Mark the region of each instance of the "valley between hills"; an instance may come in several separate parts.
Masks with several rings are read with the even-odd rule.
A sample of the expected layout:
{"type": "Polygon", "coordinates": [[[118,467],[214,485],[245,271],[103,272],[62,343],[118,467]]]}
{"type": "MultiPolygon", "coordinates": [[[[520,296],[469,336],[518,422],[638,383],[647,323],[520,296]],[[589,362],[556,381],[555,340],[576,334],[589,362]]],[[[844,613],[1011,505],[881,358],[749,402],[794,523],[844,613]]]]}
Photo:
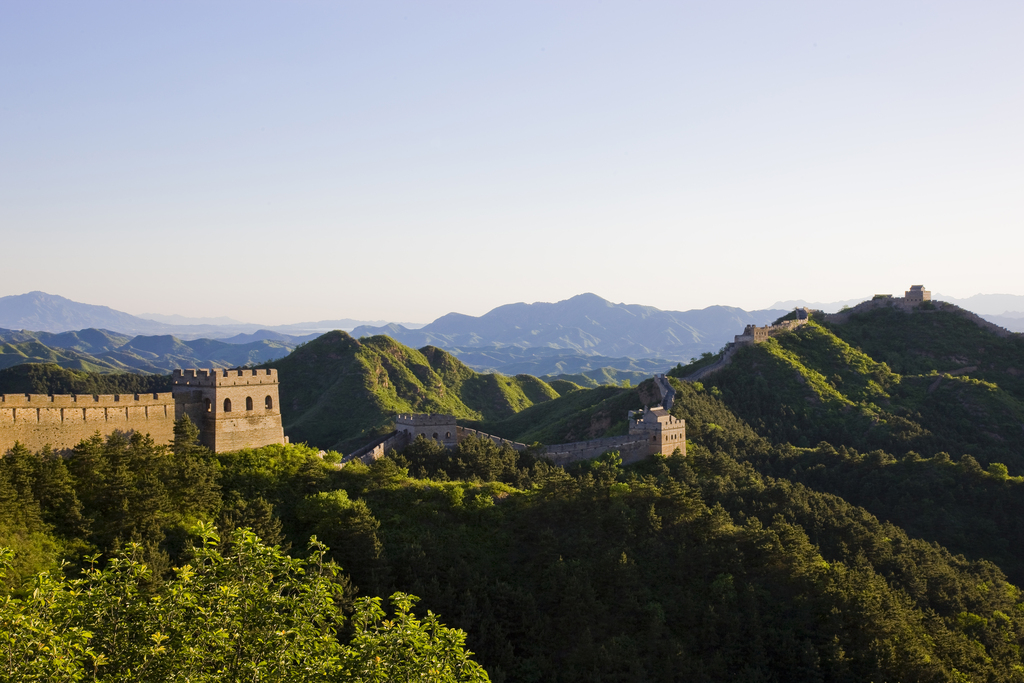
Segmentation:
{"type": "MultiPolygon", "coordinates": [[[[360,597],[410,593],[448,625],[465,631],[465,646],[484,673],[453,673],[447,680],[541,681],[787,680],[1023,681],[1024,595],[1024,339],[977,324],[959,308],[929,303],[910,310],[888,307],[853,312],[840,321],[813,311],[806,325],[736,349],[721,369],[694,382],[686,379],[718,360],[723,344],[664,366],[675,395],[670,414],[686,422],[687,456],[664,453],[625,467],[615,453],[564,467],[552,466],[539,451],[521,451],[469,437],[452,449],[425,439],[368,464],[337,465],[343,455],[392,429],[396,413],[454,414],[461,425],[524,444],[555,444],[626,434],[628,413],[661,400],[652,380],[600,385],[526,373],[480,372],[458,357],[461,331],[443,338],[434,330],[368,334],[333,331],[308,339],[280,357],[248,362],[278,371],[282,421],[292,444],[212,455],[182,436],[168,449],[136,437],[85,442],[66,460],[44,452],[13,451],[0,460],[0,543],[15,550],[5,589],[18,596],[22,580],[65,560],[80,568],[94,552],[109,558],[129,539],[155,578],[173,587],[174,568],[195,555],[188,541],[198,522],[213,524],[225,534],[244,527],[296,558],[311,558],[310,535],[327,544],[326,557],[343,567],[337,586],[342,612],[360,597]]],[[[42,363],[18,363],[0,372],[0,393],[125,393],[163,390],[164,375],[112,372],[42,363]]],[[[596,354],[626,354],[642,342],[639,330],[632,337],[593,345],[596,354]]],[[[653,354],[666,348],[642,343],[653,354]]]]}

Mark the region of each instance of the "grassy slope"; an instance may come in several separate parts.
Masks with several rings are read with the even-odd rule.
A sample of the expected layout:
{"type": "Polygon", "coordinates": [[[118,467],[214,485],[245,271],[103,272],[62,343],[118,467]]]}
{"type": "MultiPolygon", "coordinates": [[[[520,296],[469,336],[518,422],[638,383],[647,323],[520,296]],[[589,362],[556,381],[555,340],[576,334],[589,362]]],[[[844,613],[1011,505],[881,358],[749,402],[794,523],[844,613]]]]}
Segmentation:
{"type": "Polygon", "coordinates": [[[441,349],[429,346],[419,351],[407,347],[383,335],[356,340],[343,332],[335,331],[305,344],[289,356],[270,363],[280,371],[282,412],[286,431],[294,441],[306,441],[319,447],[350,450],[371,435],[385,433],[392,427],[394,414],[406,412],[452,414],[461,419],[473,421],[502,419],[540,402],[547,402],[559,395],[552,388],[536,378],[523,375],[515,377],[478,374],[441,349]]]}
{"type": "Polygon", "coordinates": [[[636,390],[604,386],[592,389],[577,390],[549,402],[531,407],[502,420],[482,423],[479,428],[496,435],[526,443],[540,442],[549,444],[570,442],[627,433],[626,414],[628,410],[642,407],[636,390]]]}
{"type": "Polygon", "coordinates": [[[101,360],[87,354],[67,349],[53,349],[37,341],[0,344],[0,368],[5,368],[27,363],[54,364],[67,368],[92,372],[107,372],[122,371],[126,369],[122,364],[107,360],[101,360]]]}
{"type": "Polygon", "coordinates": [[[574,374],[569,373],[546,375],[542,378],[549,382],[561,380],[569,381],[584,387],[595,387],[605,385],[621,386],[624,381],[628,381],[631,386],[651,377],[651,372],[620,370],[610,367],[605,367],[574,374]]]}
{"type": "Polygon", "coordinates": [[[984,463],[1000,460],[1016,471],[1024,471],[1024,460],[1015,448],[1024,420],[1024,403],[998,385],[966,376],[919,375],[902,376],[819,325],[811,323],[802,328],[737,353],[732,364],[705,382],[721,391],[728,405],[772,440],[808,447],[822,440],[849,445],[864,450],[879,448],[898,454],[914,451],[930,455],[941,450],[956,454],[971,453],[984,463]]]}
{"type": "Polygon", "coordinates": [[[921,310],[909,313],[889,308],[883,308],[852,316],[846,323],[826,325],[830,331],[901,374],[912,375],[926,374],[934,370],[940,373],[954,372],[966,368],[977,368],[966,371],[969,376],[994,383],[1018,398],[1024,399],[1024,336],[1000,337],[962,317],[952,310],[921,310]]]}

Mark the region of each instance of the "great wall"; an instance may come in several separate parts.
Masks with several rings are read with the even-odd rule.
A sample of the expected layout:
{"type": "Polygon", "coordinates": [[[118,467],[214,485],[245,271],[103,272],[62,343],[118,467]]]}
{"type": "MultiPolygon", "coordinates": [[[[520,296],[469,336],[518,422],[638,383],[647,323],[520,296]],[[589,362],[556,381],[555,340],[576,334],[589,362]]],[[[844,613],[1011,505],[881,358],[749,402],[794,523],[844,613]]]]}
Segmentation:
{"type": "Polygon", "coordinates": [[[187,415],[199,429],[201,443],[218,452],[285,442],[279,407],[277,370],[234,370],[178,370],[174,371],[172,392],[151,394],[105,395],[55,395],[9,394],[0,395],[0,454],[6,453],[17,442],[36,451],[48,446],[58,451],[66,451],[98,432],[105,437],[115,432],[147,432],[159,443],[169,443],[173,438],[174,421],[187,415]]]}
{"type": "MultiPolygon", "coordinates": [[[[201,443],[217,452],[289,442],[283,431],[279,403],[277,370],[270,369],[175,370],[172,392],[140,395],[50,395],[0,394],[0,456],[19,442],[35,451],[47,446],[65,452],[97,432],[105,436],[115,432],[148,432],[159,444],[172,441],[174,421],[186,415],[199,427],[201,443]]],[[[593,458],[616,449],[625,463],[638,461],[654,453],[686,453],[685,422],[670,415],[675,392],[664,374],[653,377],[662,405],[628,413],[628,434],[577,442],[538,446],[535,453],[560,465],[593,458]]],[[[395,417],[395,429],[342,459],[339,467],[356,460],[367,463],[384,456],[389,450],[401,450],[420,437],[434,440],[450,449],[471,436],[523,451],[531,446],[458,425],[454,415],[399,414],[395,417]]],[[[810,311],[796,308],[796,318],[761,327],[749,325],[724,348],[721,359],[682,378],[693,383],[727,366],[740,348],[760,343],[808,323],[810,311]]],[[[913,285],[903,298],[882,295],[824,318],[827,322],[842,323],[854,314],[887,306],[913,312],[932,297],[922,285],[913,285]]],[[[954,305],[937,302],[940,310],[950,309],[1003,337],[1014,334],[954,305]]]]}
{"type": "MultiPolygon", "coordinates": [[[[535,452],[538,456],[547,458],[557,465],[595,458],[611,450],[618,451],[624,463],[635,462],[655,453],[671,454],[678,450],[684,457],[686,452],[685,421],[674,417],[669,413],[675,392],[664,375],[653,378],[661,396],[661,406],[628,412],[629,434],[570,443],[540,446],[535,452]]],[[[345,457],[339,466],[355,461],[367,463],[380,458],[392,449],[399,451],[420,437],[434,440],[443,446],[451,448],[467,437],[487,439],[500,446],[508,446],[518,451],[526,451],[528,445],[457,425],[456,418],[451,415],[426,415],[405,414],[396,416],[395,430],[345,457]]]]}

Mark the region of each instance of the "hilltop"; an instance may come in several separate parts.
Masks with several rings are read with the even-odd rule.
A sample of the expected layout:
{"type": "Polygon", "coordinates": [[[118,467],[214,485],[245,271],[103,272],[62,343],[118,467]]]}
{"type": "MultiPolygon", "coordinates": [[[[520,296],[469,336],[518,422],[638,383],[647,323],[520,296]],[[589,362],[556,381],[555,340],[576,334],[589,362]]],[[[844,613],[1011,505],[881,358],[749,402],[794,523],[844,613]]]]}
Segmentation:
{"type": "MultiPolygon", "coordinates": [[[[1017,581],[1024,580],[1024,528],[1017,522],[1024,513],[1018,494],[1020,475],[1024,475],[1024,457],[1019,448],[1024,432],[1024,339],[993,330],[952,306],[934,305],[906,311],[883,307],[856,313],[838,323],[812,322],[794,331],[736,351],[731,363],[695,385],[720,399],[724,407],[780,450],[774,456],[746,454],[762,472],[794,480],[841,497],[916,534],[972,556],[994,559],[1017,581]]],[[[671,374],[686,376],[690,368],[679,368],[671,374]]]]}
{"type": "Polygon", "coordinates": [[[447,352],[429,345],[417,351],[383,335],[357,340],[345,332],[335,330],[297,348],[291,355],[268,364],[279,370],[282,416],[286,431],[292,440],[309,442],[320,447],[350,450],[368,437],[389,431],[396,413],[447,413],[468,421],[489,421],[504,418],[535,404],[547,402],[559,395],[549,384],[531,375],[509,376],[477,373],[447,352]]]}
{"type": "MultiPolygon", "coordinates": [[[[968,452],[985,464],[998,460],[1024,473],[1024,458],[1017,448],[1024,420],[1024,341],[1020,337],[995,330],[956,307],[934,305],[906,311],[883,306],[846,316],[829,316],[838,322],[813,321],[795,331],[737,350],[729,365],[704,379],[704,384],[717,390],[730,407],[762,433],[776,441],[811,447],[821,440],[835,440],[860,449],[880,448],[893,453],[947,451],[956,456],[968,452]]],[[[672,371],[673,376],[686,376],[696,364],[672,371]]]]}

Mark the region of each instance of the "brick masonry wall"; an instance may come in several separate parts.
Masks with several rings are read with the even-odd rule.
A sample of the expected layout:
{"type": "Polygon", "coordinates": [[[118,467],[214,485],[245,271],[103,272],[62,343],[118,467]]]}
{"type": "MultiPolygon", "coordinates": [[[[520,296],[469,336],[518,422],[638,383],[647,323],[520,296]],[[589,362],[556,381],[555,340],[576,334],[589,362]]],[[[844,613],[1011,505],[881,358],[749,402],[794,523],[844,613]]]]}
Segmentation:
{"type": "Polygon", "coordinates": [[[549,458],[557,465],[563,465],[574,462],[596,458],[610,450],[618,450],[625,464],[641,460],[651,454],[651,446],[649,440],[632,436],[609,437],[587,441],[547,446],[545,456],[549,458]]]}
{"type": "Polygon", "coordinates": [[[481,439],[489,439],[498,446],[507,445],[520,452],[525,450],[529,447],[523,443],[511,441],[503,438],[485,433],[471,428],[457,427],[457,433],[459,441],[468,436],[474,436],[481,439]]]}
{"type": "Polygon", "coordinates": [[[17,441],[36,451],[48,445],[57,450],[67,450],[98,432],[104,437],[116,431],[149,433],[160,445],[173,441],[173,422],[187,414],[200,430],[200,441],[217,452],[286,443],[280,417],[277,376],[275,370],[176,371],[174,391],[170,393],[134,395],[0,395],[0,455],[7,452],[17,441]],[[225,398],[230,402],[230,410],[226,409],[225,398]]]}
{"type": "Polygon", "coordinates": [[[17,441],[33,450],[39,450],[48,445],[57,450],[67,450],[98,432],[105,437],[115,431],[148,433],[159,443],[169,443],[173,438],[173,425],[176,415],[176,408],[172,393],[134,395],[2,395],[0,403],[0,454],[6,453],[17,441]]]}

